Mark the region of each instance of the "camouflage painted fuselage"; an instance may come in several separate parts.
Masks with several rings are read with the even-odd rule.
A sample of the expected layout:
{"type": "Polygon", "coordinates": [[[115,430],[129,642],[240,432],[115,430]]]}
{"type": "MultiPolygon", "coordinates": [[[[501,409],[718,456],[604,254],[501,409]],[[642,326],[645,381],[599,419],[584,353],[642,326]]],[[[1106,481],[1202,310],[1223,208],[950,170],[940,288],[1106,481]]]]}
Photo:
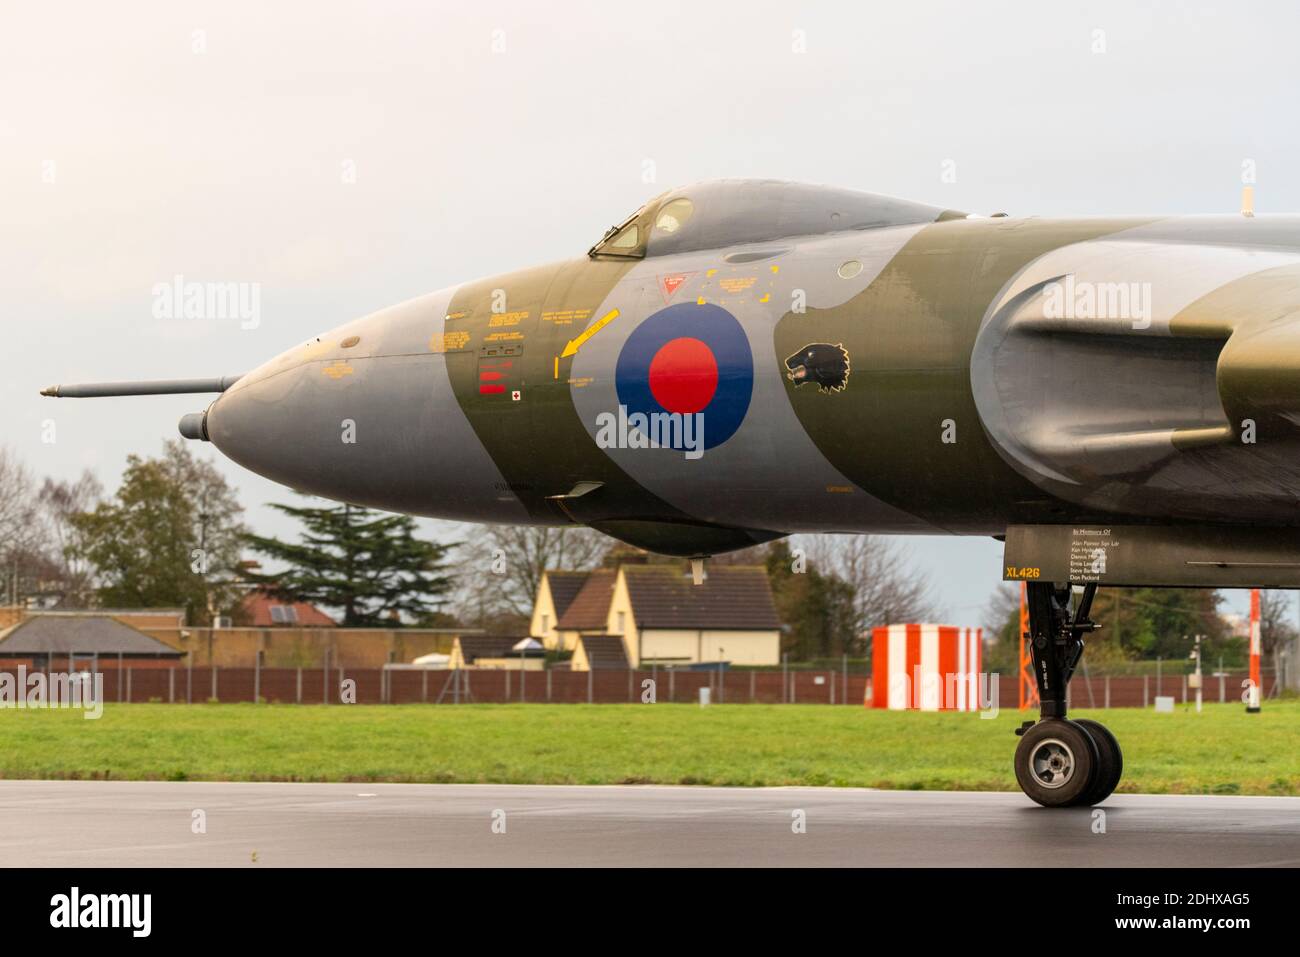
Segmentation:
{"type": "Polygon", "coordinates": [[[802,531],[1003,534],[1009,526],[1092,522],[1300,526],[1300,219],[1225,217],[1098,219],[982,218],[845,191],[760,181],[723,181],[673,191],[652,201],[585,257],[463,284],[378,312],[295,348],[244,377],[209,408],[206,431],[235,461],[293,488],[381,508],[468,521],[589,525],[653,551],[704,555],[802,531]],[[650,446],[639,413],[701,417],[702,443],[668,438],[650,446]],[[666,207],[691,200],[685,222],[665,218],[666,207]]]}

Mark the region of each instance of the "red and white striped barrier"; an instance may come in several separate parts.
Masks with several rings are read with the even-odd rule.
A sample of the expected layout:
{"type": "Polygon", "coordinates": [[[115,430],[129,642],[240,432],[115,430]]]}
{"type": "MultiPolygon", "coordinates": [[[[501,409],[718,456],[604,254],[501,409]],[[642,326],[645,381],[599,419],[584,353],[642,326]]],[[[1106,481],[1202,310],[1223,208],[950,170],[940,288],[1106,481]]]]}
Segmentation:
{"type": "Polygon", "coordinates": [[[932,624],[897,624],[873,628],[873,672],[866,706],[896,710],[945,711],[979,711],[979,676],[982,660],[982,629],[932,624]]]}
{"type": "Polygon", "coordinates": [[[1260,712],[1262,674],[1261,673],[1261,654],[1262,650],[1260,590],[1252,588],[1250,610],[1249,667],[1249,681],[1246,694],[1246,712],[1255,713],[1260,712]]]}

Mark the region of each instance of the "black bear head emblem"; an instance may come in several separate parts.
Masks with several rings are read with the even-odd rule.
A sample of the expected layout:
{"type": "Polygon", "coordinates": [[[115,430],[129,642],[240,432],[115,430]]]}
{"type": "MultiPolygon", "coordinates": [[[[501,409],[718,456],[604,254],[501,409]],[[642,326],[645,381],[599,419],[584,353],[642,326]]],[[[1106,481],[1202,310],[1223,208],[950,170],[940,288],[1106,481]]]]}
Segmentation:
{"type": "Polygon", "coordinates": [[[798,386],[809,383],[816,384],[820,392],[829,393],[841,391],[846,388],[850,370],[850,357],[841,344],[813,343],[803,347],[797,352],[785,360],[788,378],[798,386]]]}

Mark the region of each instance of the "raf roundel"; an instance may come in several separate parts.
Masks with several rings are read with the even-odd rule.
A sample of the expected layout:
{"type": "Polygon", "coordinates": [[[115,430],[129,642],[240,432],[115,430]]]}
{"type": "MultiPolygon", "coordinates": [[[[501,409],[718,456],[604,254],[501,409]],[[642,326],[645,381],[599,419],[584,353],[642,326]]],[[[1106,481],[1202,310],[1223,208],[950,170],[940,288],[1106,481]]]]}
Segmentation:
{"type": "Polygon", "coordinates": [[[737,319],[720,306],[706,303],[682,303],[664,308],[645,319],[625,341],[617,361],[615,379],[619,402],[630,414],[703,414],[703,448],[710,449],[730,439],[744,420],[753,391],[753,359],[747,338],[737,319]]]}

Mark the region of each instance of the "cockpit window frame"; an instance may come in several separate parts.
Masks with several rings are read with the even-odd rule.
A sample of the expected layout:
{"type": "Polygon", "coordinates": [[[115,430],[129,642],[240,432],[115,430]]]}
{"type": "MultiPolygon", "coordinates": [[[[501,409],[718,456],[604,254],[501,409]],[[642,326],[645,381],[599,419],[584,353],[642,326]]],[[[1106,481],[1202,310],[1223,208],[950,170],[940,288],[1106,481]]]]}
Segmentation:
{"type": "Polygon", "coordinates": [[[609,228],[599,241],[588,250],[588,258],[641,259],[645,257],[648,231],[642,227],[640,221],[645,215],[650,203],[639,209],[622,222],[609,228]],[[611,242],[625,230],[634,225],[638,227],[637,244],[625,250],[612,248],[611,242]]]}
{"type": "Polygon", "coordinates": [[[651,237],[652,226],[660,210],[673,191],[669,190],[661,193],[646,202],[628,217],[606,231],[599,241],[589,249],[587,254],[590,259],[638,260],[646,258],[648,243],[651,237]],[[625,229],[632,225],[638,226],[638,240],[635,246],[627,250],[613,249],[609,243],[625,229]]]}

